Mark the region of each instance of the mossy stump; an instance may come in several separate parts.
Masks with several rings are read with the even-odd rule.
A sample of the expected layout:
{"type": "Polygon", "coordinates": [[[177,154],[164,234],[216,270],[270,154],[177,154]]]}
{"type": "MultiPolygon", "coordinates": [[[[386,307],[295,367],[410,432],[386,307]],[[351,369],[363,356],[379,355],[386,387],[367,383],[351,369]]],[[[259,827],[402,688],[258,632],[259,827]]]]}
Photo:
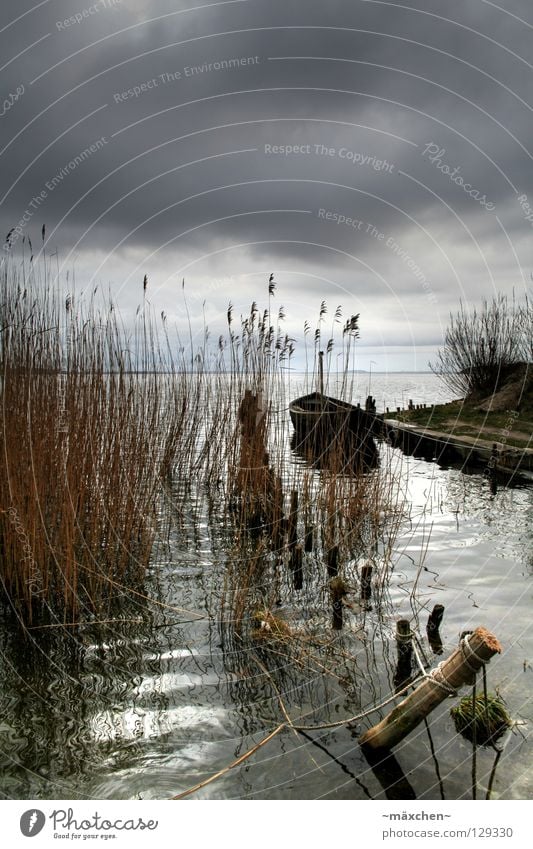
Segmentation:
{"type": "Polygon", "coordinates": [[[450,713],[454,722],[456,731],[469,741],[474,743],[474,731],[476,745],[488,746],[494,744],[512,724],[503,700],[497,695],[488,694],[486,700],[484,694],[477,694],[474,708],[472,696],[463,697],[458,704],[450,709],[450,713]]]}

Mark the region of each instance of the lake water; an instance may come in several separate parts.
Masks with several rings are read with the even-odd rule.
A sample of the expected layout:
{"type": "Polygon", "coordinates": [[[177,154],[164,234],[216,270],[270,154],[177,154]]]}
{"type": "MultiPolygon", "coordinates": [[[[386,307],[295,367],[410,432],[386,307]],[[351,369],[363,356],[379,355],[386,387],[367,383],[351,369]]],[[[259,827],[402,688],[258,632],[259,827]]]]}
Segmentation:
{"type": "MultiPolygon", "coordinates": [[[[501,742],[503,752],[491,777],[497,753],[491,748],[477,749],[477,798],[484,798],[492,781],[492,798],[524,799],[533,797],[530,730],[533,717],[532,540],[533,488],[511,485],[494,490],[486,477],[417,460],[382,444],[380,465],[393,469],[409,508],[393,547],[391,578],[368,608],[356,605],[346,614],[344,630],[333,632],[315,580],[306,577],[302,591],[283,586],[280,613],[296,629],[303,624],[330,644],[290,658],[282,652],[267,677],[255,657],[243,650],[220,609],[232,553],[231,529],[219,518],[217,505],[190,488],[185,514],[179,514],[156,553],[144,587],[146,598],[125,598],[120,621],[94,628],[34,630],[27,644],[0,620],[0,666],[3,685],[0,701],[1,798],[80,799],[170,798],[233,762],[284,720],[272,681],[273,677],[290,716],[314,726],[348,719],[387,699],[393,689],[396,666],[395,623],[400,616],[410,619],[433,666],[456,647],[461,632],[483,624],[499,638],[504,651],[487,665],[489,691],[501,694],[517,726],[501,742]],[[428,613],[437,602],[444,605],[443,656],[433,656],[424,634],[428,613]]],[[[390,706],[350,725],[298,734],[286,729],[245,762],[190,798],[285,799],[472,798],[472,746],[456,734],[448,710],[458,699],[448,699],[396,749],[389,762],[370,766],[357,743],[358,735],[388,712],[390,706]]],[[[432,374],[375,374],[370,379],[378,409],[449,400],[444,389],[432,374]]],[[[360,374],[353,398],[365,402],[369,376],[360,374]]],[[[291,395],[297,395],[298,375],[291,378],[291,395]]],[[[310,556],[304,569],[316,568],[310,556]]]]}

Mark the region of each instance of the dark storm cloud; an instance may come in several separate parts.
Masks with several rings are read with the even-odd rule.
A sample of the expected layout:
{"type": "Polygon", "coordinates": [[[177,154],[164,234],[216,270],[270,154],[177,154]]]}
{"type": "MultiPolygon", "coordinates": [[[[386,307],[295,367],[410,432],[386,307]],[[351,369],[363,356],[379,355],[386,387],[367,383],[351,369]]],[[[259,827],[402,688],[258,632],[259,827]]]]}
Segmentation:
{"type": "Polygon", "coordinates": [[[220,314],[228,297],[250,300],[259,284],[257,274],[283,269],[278,278],[294,324],[326,297],[364,313],[368,339],[375,342],[432,344],[440,338],[441,326],[460,297],[474,303],[498,290],[522,289],[529,276],[533,207],[531,120],[531,15],[528,3],[515,1],[504,10],[484,0],[406,4],[387,2],[246,2],[214,4],[99,0],[95,3],[51,1],[37,6],[5,3],[2,39],[2,200],[1,223],[5,232],[16,225],[14,251],[46,221],[50,244],[83,280],[113,281],[127,312],[139,298],[136,282],[149,268],[158,305],[171,310],[177,281],[185,274],[195,292],[205,291],[213,316],[220,314]]]}

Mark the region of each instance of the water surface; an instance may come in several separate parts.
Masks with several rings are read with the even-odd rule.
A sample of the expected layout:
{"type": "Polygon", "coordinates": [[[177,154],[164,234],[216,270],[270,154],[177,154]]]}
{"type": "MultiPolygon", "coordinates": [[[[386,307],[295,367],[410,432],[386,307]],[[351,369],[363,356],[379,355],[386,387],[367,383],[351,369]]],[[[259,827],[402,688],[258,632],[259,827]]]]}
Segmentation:
{"type": "MultiPolygon", "coordinates": [[[[95,628],[34,630],[28,645],[3,621],[0,625],[2,692],[0,699],[0,792],[3,798],[168,799],[228,765],[274,729],[283,719],[273,680],[291,717],[315,726],[348,719],[387,699],[395,687],[396,655],[394,632],[396,618],[409,617],[432,664],[439,662],[425,639],[426,616],[436,602],[446,606],[442,634],[444,657],[454,649],[463,630],[485,624],[502,642],[503,654],[488,665],[488,690],[502,694],[514,719],[522,723],[502,741],[503,751],[493,778],[492,798],[532,798],[530,726],[532,721],[533,635],[530,623],[532,584],[532,488],[510,485],[495,490],[484,474],[468,474],[411,458],[383,444],[381,465],[393,468],[409,509],[394,547],[390,580],[372,598],[369,610],[357,604],[346,614],[344,630],[333,633],[320,565],[307,556],[303,591],[296,592],[289,581],[281,582],[279,612],[295,630],[302,628],[331,644],[295,657],[281,648],[278,657],[241,646],[220,604],[234,552],[231,527],[222,519],[221,506],[189,487],[186,511],[172,523],[168,538],[156,548],[142,597],[124,598],[118,617],[125,619],[95,628]]],[[[347,798],[471,798],[472,746],[455,733],[448,710],[458,699],[449,699],[397,748],[388,763],[369,765],[357,743],[358,734],[385,715],[390,706],[360,721],[298,734],[286,729],[248,761],[198,792],[195,798],[347,798]]],[[[372,392],[381,407],[446,400],[446,394],[433,375],[372,375],[372,392]]],[[[484,799],[497,753],[490,748],[477,750],[477,796],[484,799]]],[[[368,377],[363,375],[353,397],[364,402],[368,377]]],[[[293,396],[298,383],[291,378],[293,396]]]]}

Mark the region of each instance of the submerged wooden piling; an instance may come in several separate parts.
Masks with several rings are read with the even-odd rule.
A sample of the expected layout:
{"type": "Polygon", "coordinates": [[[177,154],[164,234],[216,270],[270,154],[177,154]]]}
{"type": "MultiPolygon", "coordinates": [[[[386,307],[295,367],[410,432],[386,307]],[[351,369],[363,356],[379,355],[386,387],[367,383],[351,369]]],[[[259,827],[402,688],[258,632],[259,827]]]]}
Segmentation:
{"type": "Polygon", "coordinates": [[[436,604],[433,609],[428,619],[427,628],[428,633],[433,633],[439,630],[443,618],[445,607],[441,604],[436,604]]]}
{"type": "Polygon", "coordinates": [[[361,601],[367,603],[371,597],[372,588],[371,584],[372,580],[372,574],[373,568],[371,564],[367,564],[361,568],[361,582],[360,593],[361,601]]]}
{"type": "Polygon", "coordinates": [[[287,543],[290,550],[291,550],[296,546],[297,542],[298,507],[298,492],[295,490],[291,491],[290,508],[287,527],[287,543]]]}
{"type": "Polygon", "coordinates": [[[343,626],[343,599],[346,594],[346,586],[341,577],[334,577],[330,582],[330,589],[332,601],[332,628],[335,630],[341,630],[343,626]]]}
{"type": "Polygon", "coordinates": [[[292,549],[291,554],[290,565],[293,572],[293,585],[295,590],[300,590],[303,586],[303,549],[301,545],[297,545],[292,549]]]}
{"type": "Polygon", "coordinates": [[[334,578],[338,573],[338,564],[339,548],[336,544],[328,550],[327,555],[327,568],[328,576],[334,578]]]}
{"type": "Polygon", "coordinates": [[[399,658],[411,657],[412,653],[412,634],[409,620],[405,619],[398,619],[396,627],[396,639],[399,658]]]}
{"type": "Polygon", "coordinates": [[[433,609],[428,619],[427,628],[426,627],[427,633],[428,641],[432,650],[435,654],[442,654],[443,650],[443,645],[439,629],[443,618],[445,607],[441,604],[436,604],[433,609]]]}
{"type": "Polygon", "coordinates": [[[396,638],[398,657],[398,661],[405,666],[409,665],[410,668],[412,656],[412,643],[413,635],[410,626],[409,620],[405,619],[398,619],[396,627],[396,638]]]}
{"type": "Polygon", "coordinates": [[[497,653],[501,653],[501,644],[485,627],[478,627],[474,632],[463,637],[459,646],[446,660],[441,662],[411,694],[404,699],[379,723],[364,733],[359,739],[360,745],[374,749],[390,749],[404,738],[436,707],[450,695],[454,695],[457,689],[473,682],[475,674],[497,653]]]}
{"type": "Polygon", "coordinates": [[[261,392],[254,395],[250,389],[246,389],[240,404],[238,413],[240,424],[240,456],[236,479],[236,489],[240,496],[242,519],[247,526],[256,530],[272,525],[272,511],[271,494],[275,488],[274,476],[269,464],[269,456],[266,449],[267,415],[261,392]]]}
{"type": "Polygon", "coordinates": [[[272,544],[275,551],[279,551],[283,545],[284,522],[283,511],[283,488],[281,479],[278,475],[274,481],[274,485],[272,499],[272,544]]]}
{"type": "Polygon", "coordinates": [[[412,669],[412,642],[413,636],[408,619],[398,619],[396,627],[396,638],[398,657],[397,666],[394,677],[394,684],[397,689],[401,689],[410,678],[412,669]]]}

